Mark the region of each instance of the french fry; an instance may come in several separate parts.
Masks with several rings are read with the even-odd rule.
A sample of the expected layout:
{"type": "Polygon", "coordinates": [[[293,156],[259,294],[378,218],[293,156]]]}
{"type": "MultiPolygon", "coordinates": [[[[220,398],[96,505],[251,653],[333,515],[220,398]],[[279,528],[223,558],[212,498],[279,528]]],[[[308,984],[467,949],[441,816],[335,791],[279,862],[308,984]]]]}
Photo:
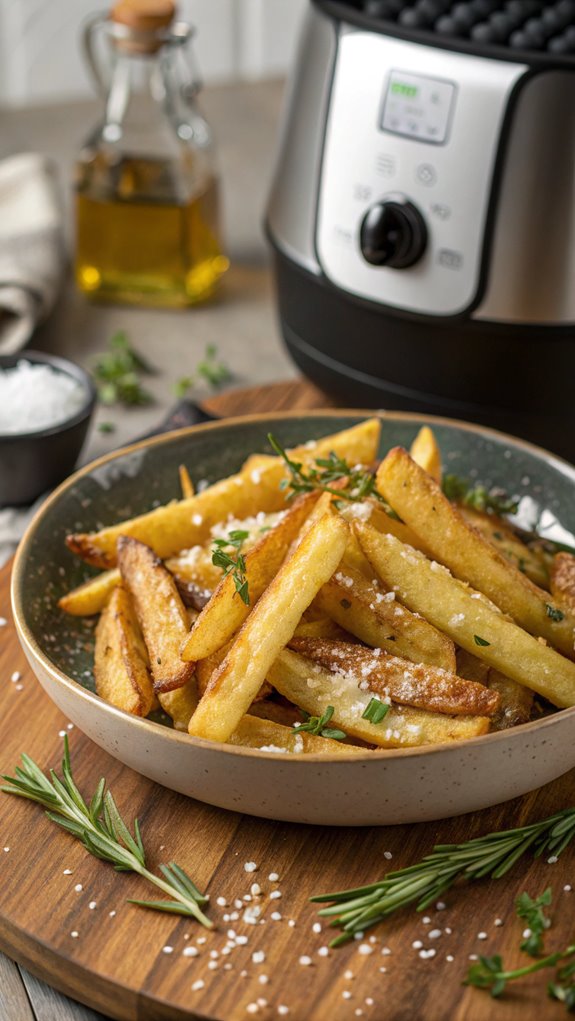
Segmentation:
{"type": "Polygon", "coordinates": [[[343,565],[341,569],[332,576],[319,592],[313,605],[330,617],[339,625],[369,645],[417,663],[423,662],[443,668],[451,673],[455,673],[455,649],[452,641],[425,620],[415,616],[396,599],[393,592],[383,592],[353,568],[343,565]]]}
{"type": "Polygon", "coordinates": [[[319,638],[344,641],[353,638],[350,634],[336,624],[334,620],[326,616],[313,621],[308,621],[302,620],[298,625],[294,633],[294,637],[311,638],[319,638]]]}
{"type": "Polygon", "coordinates": [[[172,691],[158,692],[158,700],[163,710],[172,718],[174,729],[187,733],[189,722],[198,702],[198,694],[195,679],[193,678],[181,687],[172,691]]]}
{"type": "Polygon", "coordinates": [[[488,664],[464,649],[458,648],[456,654],[456,669],[457,675],[465,679],[477,682],[481,684],[488,684],[490,669],[488,664]]]}
{"type": "Polygon", "coordinates": [[[507,676],[537,692],[560,708],[575,705],[575,664],[492,609],[475,592],[453,577],[445,567],[429,560],[421,553],[405,546],[393,536],[378,533],[368,525],[356,523],[355,528],[366,555],[386,585],[395,587],[399,598],[413,611],[421,614],[461,646],[507,676]]]}
{"type": "Polygon", "coordinates": [[[146,716],[156,704],[149,668],[148,655],[128,592],[122,585],[115,587],[98,623],[96,630],[94,673],[97,694],[107,702],[129,713],[140,716],[146,716]]]}
{"type": "Polygon", "coordinates": [[[196,661],[205,659],[226,643],[241,626],[258,600],[277,573],[291,545],[319,497],[319,493],[311,492],[305,494],[293,503],[275,527],[266,532],[245,556],[245,575],[248,585],[249,605],[244,603],[236,590],[234,579],[231,573],[221,579],[210,600],[201,612],[181,649],[181,656],[184,661],[196,661]]]}
{"type": "Polygon", "coordinates": [[[302,719],[301,712],[293,705],[285,700],[278,701],[268,698],[263,700],[257,701],[250,706],[249,715],[254,716],[280,724],[283,726],[291,728],[297,723],[301,723],[302,719]]]}
{"type": "Polygon", "coordinates": [[[173,577],[149,547],[135,539],[121,536],[118,542],[118,559],[122,577],[133,598],[135,609],[149,654],[155,692],[167,692],[184,686],[193,676],[193,664],[182,662],[178,653],[189,628],[187,611],[180,597],[173,577]]]}
{"type": "Polygon", "coordinates": [[[191,499],[195,494],[195,488],[194,486],[188,470],[186,466],[182,464],[179,467],[179,480],[183,499],[191,499]]]}
{"type": "Polygon", "coordinates": [[[488,682],[490,689],[498,693],[500,698],[499,708],[492,720],[492,729],[496,731],[506,729],[530,721],[534,698],[533,691],[509,677],[496,670],[490,669],[488,682]]]}
{"type": "MultiPolygon", "coordinates": [[[[279,485],[289,474],[282,458],[278,458],[264,466],[254,475],[253,470],[243,471],[218,482],[190,499],[175,501],[144,514],[93,533],[77,533],[67,537],[66,542],[71,551],[98,567],[107,568],[115,566],[117,557],[116,544],[120,534],[134,538],[150,546],[160,558],[172,557],[180,551],[206,542],[213,525],[227,519],[230,514],[241,519],[260,511],[270,512],[282,509],[286,502],[286,495],[279,485]]],[[[380,422],[375,417],[343,431],[323,438],[290,452],[304,463],[309,463],[317,457],[326,457],[331,452],[346,458],[353,464],[371,462],[376,456],[379,442],[380,422]]]]}
{"type": "Polygon", "coordinates": [[[461,740],[485,734],[489,728],[488,717],[450,716],[407,707],[392,706],[381,724],[374,724],[361,716],[373,696],[360,688],[354,681],[317,668],[314,664],[290,650],[284,650],[268,671],[268,679],[279,692],[310,714],[321,716],[330,704],[335,709],[329,724],[339,727],[348,734],[384,748],[411,747],[461,740]]]}
{"type": "Polygon", "coordinates": [[[560,552],[553,557],[551,568],[551,573],[550,580],[552,593],[555,598],[563,600],[573,614],[575,611],[575,556],[566,552],[560,552]]]}
{"type": "MultiPolygon", "coordinates": [[[[205,659],[199,661],[196,665],[196,678],[198,694],[201,698],[207,689],[212,675],[224,660],[233,642],[229,641],[215,652],[205,659]]],[[[264,681],[250,708],[250,712],[253,712],[255,705],[260,701],[266,698],[270,695],[272,690],[270,685],[264,681]]]]}
{"type": "Polygon", "coordinates": [[[403,448],[395,448],[383,459],[377,474],[378,489],[407,524],[423,538],[433,557],[450,568],[454,575],[484,593],[498,606],[528,632],[544,638],[570,658],[575,657],[574,642],[575,617],[565,605],[558,608],[550,605],[549,594],[538,588],[478,532],[467,523],[458,509],[444,496],[436,482],[414,462],[403,448]]]}
{"type": "Polygon", "coordinates": [[[441,483],[442,471],[441,454],[433,431],[427,426],[422,426],[410,447],[410,455],[415,462],[434,479],[437,483],[441,483]]]}
{"type": "Polygon", "coordinates": [[[120,573],[116,568],[102,573],[90,579],[61,597],[58,603],[59,608],[71,615],[78,616],[91,616],[102,612],[109,600],[114,590],[121,580],[120,573]]]}
{"type": "Polygon", "coordinates": [[[229,739],[228,744],[281,753],[328,755],[354,755],[363,751],[356,746],[343,744],[339,741],[314,735],[303,731],[299,733],[287,726],[248,714],[241,721],[229,739]]]}
{"type": "Polygon", "coordinates": [[[414,664],[407,660],[361,646],[338,641],[294,637],[288,645],[291,649],[337,674],[346,674],[355,677],[360,687],[382,695],[386,701],[451,715],[475,715],[492,716],[498,708],[500,700],[496,693],[479,683],[465,680],[440,668],[421,664],[414,664]]]}
{"type": "Polygon", "coordinates": [[[532,581],[537,585],[545,589],[549,588],[549,573],[540,555],[531,549],[516,535],[511,527],[501,518],[496,515],[478,511],[464,506],[459,506],[459,510],[467,522],[485,536],[500,552],[507,559],[532,581]]]}
{"type": "Polygon", "coordinates": [[[190,722],[189,734],[215,741],[226,741],[234,731],[266,678],[268,669],[294,633],[302,615],[321,587],[339,565],[347,541],[348,525],[338,516],[325,514],[313,527],[296,550],[286,560],[246,620],[226,658],[214,675],[190,722]]]}

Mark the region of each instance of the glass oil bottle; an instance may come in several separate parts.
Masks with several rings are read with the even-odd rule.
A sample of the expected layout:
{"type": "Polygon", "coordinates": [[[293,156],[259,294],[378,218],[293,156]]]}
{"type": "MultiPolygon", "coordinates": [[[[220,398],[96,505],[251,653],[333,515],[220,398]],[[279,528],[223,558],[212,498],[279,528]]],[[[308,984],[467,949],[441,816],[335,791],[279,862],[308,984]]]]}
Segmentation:
{"type": "Polygon", "coordinates": [[[87,28],[85,39],[88,59],[105,100],[104,118],[86,142],[76,166],[76,245],[75,272],[78,288],[90,298],[141,305],[179,307],[193,304],[209,297],[229,264],[221,244],[218,178],[215,172],[211,133],[195,102],[199,87],[189,56],[190,26],[174,21],[175,10],[172,0],[120,0],[107,17],[96,16],[87,28]],[[103,72],[103,55],[108,61],[108,73],[103,72]]]}

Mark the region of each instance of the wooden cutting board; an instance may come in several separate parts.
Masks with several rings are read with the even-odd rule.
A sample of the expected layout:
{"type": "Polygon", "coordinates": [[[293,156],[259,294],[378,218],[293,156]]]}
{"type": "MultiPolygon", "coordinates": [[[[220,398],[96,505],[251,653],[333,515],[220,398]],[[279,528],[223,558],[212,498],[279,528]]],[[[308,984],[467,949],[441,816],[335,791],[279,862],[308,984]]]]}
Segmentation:
{"type": "MultiPolygon", "coordinates": [[[[568,850],[556,865],[527,859],[503,880],[478,883],[448,893],[445,910],[431,909],[423,917],[410,909],[375,930],[366,954],[358,943],[324,955],[319,952],[331,939],[325,926],[317,932],[317,909],[307,901],[310,895],[376,880],[390,868],[413,864],[437,842],[451,843],[541,818],[575,803],[575,773],[508,805],[441,823],[376,829],[328,829],[263,821],[211,808],[158,787],[105,754],[76,729],[68,730],[76,777],[85,793],[92,791],[101,775],[107,777],[124,816],[140,818],[151,867],[174,858],[211,894],[211,915],[218,928],[208,933],[186,920],[144,911],[126,903],[126,898],[151,895],[136,876],[122,875],[88,855],[80,844],[47,820],[38,806],[0,794],[0,949],[54,987],[114,1018],[149,1020],[195,1018],[213,1021],[239,1021],[254,1016],[265,1021],[284,1016],[290,1021],[489,1021],[514,1021],[539,1011],[549,1021],[566,1017],[562,1006],[547,999],[545,973],[513,986],[496,1007],[488,994],[461,986],[472,954],[502,953],[506,964],[516,967],[527,960],[517,951],[523,926],[514,918],[513,900],[524,888],[534,897],[550,884],[554,894],[554,925],[548,936],[549,949],[559,949],[572,937],[575,894],[563,889],[573,879],[573,850],[568,850]],[[261,923],[225,919],[256,882],[260,885],[261,923]],[[249,941],[228,950],[230,929],[249,941]],[[246,862],[256,862],[257,872],[245,872],[246,862]],[[436,955],[420,957],[419,949],[434,950],[436,955]],[[193,946],[198,955],[183,954],[193,946]]],[[[0,615],[9,621],[0,631],[0,773],[11,773],[24,750],[44,768],[59,765],[67,721],[42,692],[25,662],[12,623],[9,605],[9,566],[0,573],[0,615]]],[[[210,406],[221,413],[264,410],[287,406],[312,407],[326,401],[304,384],[233,394],[210,406]]]]}

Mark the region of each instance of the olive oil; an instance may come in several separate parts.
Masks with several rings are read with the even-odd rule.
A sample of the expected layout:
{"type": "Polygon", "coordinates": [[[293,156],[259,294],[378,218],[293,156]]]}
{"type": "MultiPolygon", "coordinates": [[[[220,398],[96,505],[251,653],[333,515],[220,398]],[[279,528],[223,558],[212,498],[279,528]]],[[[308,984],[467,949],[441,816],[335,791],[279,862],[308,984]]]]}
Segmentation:
{"type": "Polygon", "coordinates": [[[219,233],[217,181],[210,175],[197,184],[182,171],[175,176],[173,164],[165,160],[123,157],[110,167],[101,154],[80,165],[76,197],[76,278],[79,289],[93,298],[144,305],[175,307],[193,304],[209,297],[229,263],[222,251],[219,233]]]}

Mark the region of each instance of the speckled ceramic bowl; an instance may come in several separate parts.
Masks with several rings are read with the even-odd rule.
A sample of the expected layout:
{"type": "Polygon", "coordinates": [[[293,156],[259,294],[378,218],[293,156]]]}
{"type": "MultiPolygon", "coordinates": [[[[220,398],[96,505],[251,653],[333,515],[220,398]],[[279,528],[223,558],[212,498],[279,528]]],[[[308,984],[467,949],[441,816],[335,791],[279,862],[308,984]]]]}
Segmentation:
{"type": "MultiPolygon", "coordinates": [[[[13,609],[20,640],[33,670],[49,696],[89,737],[125,764],[169,788],[218,806],[263,817],[306,823],[345,825],[395,824],[431,820],[476,810],[508,800],[545,784],[575,766],[575,707],[517,728],[460,743],[410,750],[387,750],[337,758],[275,754],[192,739],[157,722],[135,718],[103,702],[93,691],[92,656],[94,622],[67,617],[56,608],[59,595],[86,578],[90,570],[67,551],[63,541],[67,532],[94,529],[178,496],[178,464],[187,463],[195,480],[214,481],[238,469],[249,452],[265,449],[265,436],[271,429],[287,447],[344,428],[366,417],[366,412],[323,412],[262,415],[210,424],[146,441],[106,457],[81,470],[62,485],[39,511],[19,548],[13,574],[13,609]]],[[[397,413],[382,415],[382,452],[397,444],[408,446],[422,423],[429,422],[436,431],[448,470],[522,495],[520,522],[560,541],[568,541],[575,528],[575,469],[544,451],[495,432],[447,420],[397,413]]]]}

